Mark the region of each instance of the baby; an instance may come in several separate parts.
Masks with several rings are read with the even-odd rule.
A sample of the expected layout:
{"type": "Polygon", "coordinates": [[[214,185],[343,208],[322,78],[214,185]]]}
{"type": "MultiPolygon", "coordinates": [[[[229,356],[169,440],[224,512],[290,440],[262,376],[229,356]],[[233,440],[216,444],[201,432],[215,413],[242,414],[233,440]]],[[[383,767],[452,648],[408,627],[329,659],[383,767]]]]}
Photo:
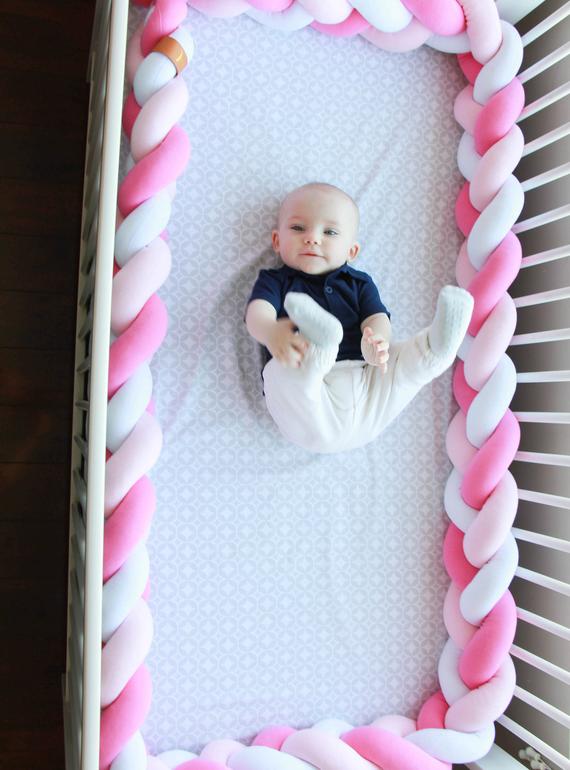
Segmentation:
{"type": "Polygon", "coordinates": [[[439,295],[432,324],[407,341],[391,343],[390,313],[386,308],[371,277],[349,265],[361,250],[357,238],[360,212],[350,196],[330,184],[312,183],[293,190],[281,204],[277,229],[272,232],[272,245],[285,265],[278,269],[261,270],[250,297],[245,318],[248,332],[267,349],[272,357],[263,369],[264,392],[267,408],[285,439],[313,452],[332,453],[353,449],[371,442],[402,411],[423,386],[445,371],[453,362],[467,330],[473,307],[473,298],[467,291],[452,285],[444,286],[439,295]]]}

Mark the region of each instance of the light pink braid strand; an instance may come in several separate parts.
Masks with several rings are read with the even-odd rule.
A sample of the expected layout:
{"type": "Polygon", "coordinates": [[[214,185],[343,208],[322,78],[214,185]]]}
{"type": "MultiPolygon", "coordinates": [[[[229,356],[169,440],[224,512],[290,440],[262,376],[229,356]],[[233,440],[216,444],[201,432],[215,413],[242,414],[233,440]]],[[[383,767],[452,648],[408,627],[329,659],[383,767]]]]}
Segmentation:
{"type": "MultiPolygon", "coordinates": [[[[190,154],[187,136],[176,124],[186,106],[187,92],[181,77],[176,77],[139,105],[132,90],[125,105],[124,128],[132,144],[133,164],[119,189],[111,326],[113,335],[110,353],[105,500],[102,685],[100,768],[113,768],[116,760],[122,768],[138,770],[147,764],[146,749],[139,730],[151,704],[151,679],[144,662],[152,640],[152,621],[146,601],[148,594],[148,556],[145,543],[155,505],[154,489],[146,474],[157,460],[163,438],[151,402],[152,380],[148,363],[164,338],[167,322],[166,308],[156,293],[170,270],[170,253],[163,234],[169,214],[174,181],[181,174],[190,154]]],[[[130,82],[149,53],[159,65],[174,68],[164,54],[150,52],[160,39],[176,33],[186,15],[186,4],[180,0],[158,0],[142,32],[131,39],[128,68],[130,82]]]]}

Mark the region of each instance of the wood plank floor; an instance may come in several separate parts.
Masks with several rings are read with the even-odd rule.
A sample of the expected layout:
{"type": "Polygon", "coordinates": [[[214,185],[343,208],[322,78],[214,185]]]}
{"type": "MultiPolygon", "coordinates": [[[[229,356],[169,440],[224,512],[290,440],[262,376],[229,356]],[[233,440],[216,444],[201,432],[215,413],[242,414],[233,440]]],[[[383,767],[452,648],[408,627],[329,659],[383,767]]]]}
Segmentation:
{"type": "Polygon", "coordinates": [[[75,301],[88,93],[85,77],[95,0],[70,0],[46,3],[42,0],[3,0],[0,10],[0,206],[0,572],[0,620],[2,631],[2,653],[0,660],[0,768],[14,770],[61,770],[64,766],[61,677],[65,669],[67,534],[75,301]]]}

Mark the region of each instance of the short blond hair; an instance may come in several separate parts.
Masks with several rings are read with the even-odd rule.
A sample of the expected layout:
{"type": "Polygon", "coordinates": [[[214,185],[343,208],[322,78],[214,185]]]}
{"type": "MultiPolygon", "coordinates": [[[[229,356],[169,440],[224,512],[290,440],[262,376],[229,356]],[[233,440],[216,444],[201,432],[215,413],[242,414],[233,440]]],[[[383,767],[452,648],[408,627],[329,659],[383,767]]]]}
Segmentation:
{"type": "Polygon", "coordinates": [[[279,220],[280,222],[282,208],[285,202],[290,196],[299,191],[311,188],[326,189],[339,193],[347,200],[349,201],[353,208],[355,214],[356,224],[356,229],[358,229],[360,222],[360,215],[358,207],[355,201],[350,195],[340,188],[329,183],[314,181],[315,182],[310,182],[300,186],[290,191],[285,197],[281,203],[279,211],[279,220]]]}

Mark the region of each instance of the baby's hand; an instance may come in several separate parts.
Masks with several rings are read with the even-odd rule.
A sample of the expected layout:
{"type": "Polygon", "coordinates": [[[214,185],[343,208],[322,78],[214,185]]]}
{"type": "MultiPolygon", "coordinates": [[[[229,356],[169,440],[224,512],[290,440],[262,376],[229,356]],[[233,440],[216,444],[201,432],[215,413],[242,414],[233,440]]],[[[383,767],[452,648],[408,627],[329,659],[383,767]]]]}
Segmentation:
{"type": "Polygon", "coordinates": [[[276,321],[271,333],[267,346],[272,356],[285,366],[299,368],[309,343],[296,329],[294,323],[288,318],[284,318],[276,321]]]}
{"type": "Polygon", "coordinates": [[[368,326],[364,328],[361,343],[361,348],[362,354],[366,362],[374,366],[379,366],[382,373],[386,373],[387,369],[389,342],[379,334],[374,334],[372,328],[368,326]]]}

